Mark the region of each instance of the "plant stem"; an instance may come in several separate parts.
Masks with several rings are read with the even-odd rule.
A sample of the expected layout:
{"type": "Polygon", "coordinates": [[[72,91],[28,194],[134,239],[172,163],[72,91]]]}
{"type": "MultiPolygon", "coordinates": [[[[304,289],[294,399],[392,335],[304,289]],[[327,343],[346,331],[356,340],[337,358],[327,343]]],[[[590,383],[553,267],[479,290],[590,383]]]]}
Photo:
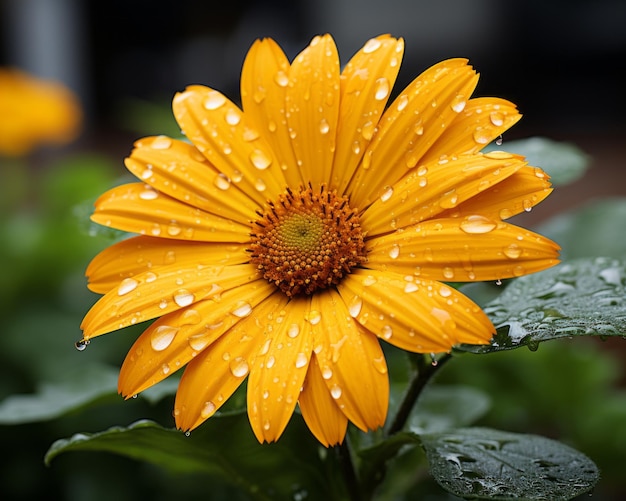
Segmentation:
{"type": "Polygon", "coordinates": [[[451,358],[451,355],[446,354],[434,363],[427,362],[425,356],[422,356],[417,359],[418,370],[407,391],[395,417],[387,433],[390,436],[402,430],[410,414],[422,391],[430,379],[445,362],[451,358]]]}
{"type": "Polygon", "coordinates": [[[348,441],[348,436],[346,436],[343,442],[336,448],[340,465],[348,491],[349,499],[352,501],[362,501],[360,483],[355,470],[348,441]]]}

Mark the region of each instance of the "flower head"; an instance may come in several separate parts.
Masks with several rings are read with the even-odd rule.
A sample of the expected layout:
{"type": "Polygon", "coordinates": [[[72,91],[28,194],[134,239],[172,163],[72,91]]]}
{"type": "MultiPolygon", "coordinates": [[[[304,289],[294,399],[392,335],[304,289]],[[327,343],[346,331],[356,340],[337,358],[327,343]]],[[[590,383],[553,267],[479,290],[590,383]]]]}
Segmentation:
{"type": "Polygon", "coordinates": [[[328,35],[317,37],[290,63],[277,44],[268,38],[254,43],[244,63],[241,80],[241,108],[215,89],[195,85],[173,97],[174,115],[190,143],[162,136],[138,140],[125,166],[141,181],[112,189],[97,200],[93,221],[137,234],[106,249],[94,259],[87,270],[91,289],[104,295],[83,319],[84,340],[139,322],[156,319],[135,342],[122,366],[118,391],[129,398],[184,367],[173,410],[178,428],[193,429],[214,414],[247,377],[247,406],[252,429],[260,442],[278,440],[297,405],[313,434],[326,446],[342,442],[349,421],[364,431],[384,425],[390,388],[381,340],[414,353],[448,352],[457,343],[486,344],[495,330],[478,305],[444,282],[496,280],[535,272],[557,263],[558,246],[549,240],[504,221],[543,200],[552,191],[546,174],[519,156],[503,152],[481,153],[481,149],[521,118],[513,104],[498,98],[470,98],[479,78],[465,59],[451,59],[437,64],[420,75],[387,106],[403,52],[403,41],[385,35],[369,40],[341,71],[335,41],[328,35]]]}
{"type": "Polygon", "coordinates": [[[19,70],[0,68],[0,153],[13,156],[25,154],[41,144],[66,144],[77,136],[82,116],[82,112],[77,98],[69,89],[58,83],[39,79],[19,70]]]}

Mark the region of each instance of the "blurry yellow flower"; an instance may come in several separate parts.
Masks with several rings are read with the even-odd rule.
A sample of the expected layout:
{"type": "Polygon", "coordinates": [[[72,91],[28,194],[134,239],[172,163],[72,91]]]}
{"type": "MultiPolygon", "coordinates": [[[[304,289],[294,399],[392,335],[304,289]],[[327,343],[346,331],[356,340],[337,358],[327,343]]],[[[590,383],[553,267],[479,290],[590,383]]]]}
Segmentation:
{"type": "Polygon", "coordinates": [[[62,145],[76,138],[82,118],[82,112],[76,97],[69,89],[58,83],[42,80],[15,69],[0,68],[0,154],[14,156],[26,154],[38,146],[45,144],[62,145]]]}
{"type": "Polygon", "coordinates": [[[87,270],[92,291],[105,294],[84,318],[84,344],[96,336],[156,317],[130,350],[120,373],[119,390],[125,397],[133,396],[186,366],[179,385],[174,412],[178,428],[191,431],[216,412],[247,377],[247,406],[252,429],[260,442],[278,440],[298,403],[305,422],[323,445],[341,443],[349,420],[362,430],[376,429],[385,423],[389,394],[387,367],[380,340],[415,353],[448,352],[456,343],[488,343],[495,329],[479,307],[445,282],[494,280],[524,275],[556,264],[558,245],[540,236],[503,221],[542,201],[552,191],[546,174],[515,155],[499,152],[481,154],[480,150],[521,118],[513,104],[498,98],[470,98],[479,77],[463,58],[441,62],[420,75],[386,108],[403,53],[403,41],[385,35],[368,41],[340,72],[337,50],[331,35],[317,37],[291,64],[274,40],[257,41],[246,56],[241,79],[242,110],[219,91],[194,85],[173,97],[174,115],[191,144],[160,135],[138,141],[125,165],[141,182],[114,188],[97,200],[93,221],[139,235],[111,246],[94,259],[87,270]]]}

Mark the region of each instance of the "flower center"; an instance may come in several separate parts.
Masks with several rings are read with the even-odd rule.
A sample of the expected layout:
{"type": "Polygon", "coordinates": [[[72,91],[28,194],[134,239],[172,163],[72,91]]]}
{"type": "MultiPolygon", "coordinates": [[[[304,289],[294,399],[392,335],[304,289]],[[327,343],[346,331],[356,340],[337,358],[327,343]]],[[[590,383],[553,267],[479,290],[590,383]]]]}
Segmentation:
{"type": "Polygon", "coordinates": [[[357,210],[349,207],[347,198],[338,196],[336,192],[327,191],[324,184],[316,191],[310,186],[294,192],[288,188],[276,201],[270,201],[267,208],[253,224],[250,247],[251,261],[268,281],[272,282],[290,297],[302,294],[311,294],[318,289],[336,284],[355,267],[366,261],[366,250],[357,210]]]}

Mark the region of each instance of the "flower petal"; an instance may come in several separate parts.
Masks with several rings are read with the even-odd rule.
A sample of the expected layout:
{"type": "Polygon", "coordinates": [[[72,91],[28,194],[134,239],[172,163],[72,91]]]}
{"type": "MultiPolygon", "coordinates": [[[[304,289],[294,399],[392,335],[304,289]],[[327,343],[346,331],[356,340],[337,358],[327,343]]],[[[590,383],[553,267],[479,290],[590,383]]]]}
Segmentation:
{"type": "Polygon", "coordinates": [[[95,204],[96,209],[90,218],[96,223],[130,232],[175,239],[202,241],[233,242],[248,242],[250,227],[206,212],[200,209],[184,204],[141,183],[131,183],[111,189],[98,198],[95,204]]]}
{"type": "Polygon", "coordinates": [[[176,263],[123,280],[117,288],[104,295],[90,310],[85,316],[81,327],[84,332],[83,338],[87,339],[137,323],[152,319],[190,305],[201,300],[216,296],[224,291],[256,280],[259,276],[253,266],[249,264],[226,266],[192,266],[185,268],[176,263]]]}
{"type": "Polygon", "coordinates": [[[289,186],[295,187],[306,184],[300,173],[292,146],[289,128],[286,115],[285,102],[287,87],[289,80],[289,61],[279,46],[271,39],[263,39],[255,42],[250,49],[243,64],[241,79],[241,92],[242,106],[245,114],[254,125],[262,134],[274,151],[289,186]]]}
{"type": "Polygon", "coordinates": [[[332,397],[340,409],[352,423],[362,430],[375,429],[384,425],[388,406],[389,384],[386,364],[382,350],[377,339],[353,320],[343,299],[334,289],[327,289],[312,297],[312,310],[309,316],[313,331],[315,354],[320,366],[321,374],[332,397]]]}
{"type": "Polygon", "coordinates": [[[378,128],[348,189],[352,203],[358,207],[365,207],[379,195],[384,185],[394,184],[419,163],[428,150],[457,116],[476,86],[478,77],[466,59],[451,59],[442,62],[428,69],[412,82],[396,99],[383,114],[378,128]]]}
{"type": "Polygon", "coordinates": [[[419,168],[394,185],[389,187],[361,216],[361,223],[370,237],[405,227],[435,216],[475,196],[485,189],[502,181],[525,165],[524,158],[501,152],[496,155],[480,153],[432,162],[419,168]]]}
{"type": "Polygon", "coordinates": [[[250,421],[253,431],[259,442],[272,442],[278,440],[294,412],[307,371],[312,353],[312,338],[309,324],[303,320],[309,312],[310,298],[293,298],[282,311],[276,310],[273,318],[274,326],[273,330],[266,329],[262,347],[251,366],[247,392],[247,403],[250,421]]]}
{"type": "Polygon", "coordinates": [[[218,296],[198,302],[190,306],[163,316],[151,324],[136,341],[130,350],[121,368],[118,385],[118,391],[127,398],[143,391],[169,376],[185,365],[207,347],[217,340],[250,312],[254,308],[274,292],[275,288],[265,280],[258,281],[229,290],[218,296]]]}
{"type": "Polygon", "coordinates": [[[345,278],[338,287],[339,293],[348,306],[350,315],[369,331],[388,342],[404,350],[421,353],[449,352],[454,345],[460,343],[487,344],[495,331],[490,321],[481,309],[468,298],[453,288],[436,281],[419,279],[403,280],[400,275],[376,270],[357,270],[345,278]]]}
{"type": "MultiPolygon", "coordinates": [[[[529,211],[536,205],[545,199],[552,191],[548,175],[540,168],[529,166],[524,166],[508,178],[461,203],[457,207],[445,211],[440,214],[441,217],[466,215],[479,213],[489,218],[506,219],[525,211],[529,211]]],[[[496,155],[495,151],[489,155],[496,155]]]]}
{"type": "Polygon", "coordinates": [[[339,58],[334,41],[330,35],[315,36],[308,47],[297,56],[290,67],[289,80],[285,102],[287,119],[297,163],[303,179],[316,185],[327,183],[330,178],[336,141],[339,106],[340,79],[339,58]]]}
{"type": "Polygon", "coordinates": [[[230,330],[209,346],[188,364],[181,378],[176,396],[174,413],[177,427],[185,431],[194,429],[216,412],[244,380],[265,337],[265,331],[277,326],[273,320],[276,310],[283,309],[287,302],[286,296],[277,292],[251,310],[250,315],[240,321],[230,330]]]}
{"type": "Polygon", "coordinates": [[[476,214],[464,217],[428,220],[400,231],[370,240],[368,244],[368,268],[393,272],[425,279],[447,281],[479,281],[503,279],[536,272],[557,264],[559,247],[552,241],[537,234],[516,226],[476,214]]]}
{"type": "Polygon", "coordinates": [[[397,76],[404,49],[404,40],[383,35],[369,40],[350,60],[341,73],[341,92],[337,141],[331,185],[343,194],[354,173],[356,168],[369,144],[377,124],[384,110],[397,76]]]}
{"type": "Polygon", "coordinates": [[[144,138],[136,142],[130,157],[125,160],[125,165],[133,174],[159,191],[182,202],[219,216],[246,224],[253,218],[259,206],[244,193],[235,187],[229,178],[215,169],[193,145],[163,136],[144,138]]]}
{"type": "Polygon", "coordinates": [[[180,241],[143,236],[136,236],[119,242],[101,251],[90,263],[85,273],[89,279],[88,288],[94,292],[104,294],[117,287],[122,280],[143,273],[156,270],[161,266],[177,263],[181,268],[189,268],[199,265],[227,265],[242,264],[249,261],[249,256],[245,251],[246,246],[242,244],[212,243],[180,241]]]}
{"type": "Polygon", "coordinates": [[[503,99],[495,98],[476,98],[468,101],[463,110],[425,154],[419,163],[425,163],[439,159],[441,155],[449,155],[451,151],[460,154],[471,154],[479,151],[519,121],[521,115],[517,110],[515,105],[503,99]]]}
{"type": "Polygon", "coordinates": [[[173,101],[173,109],[175,117],[184,133],[191,141],[218,170],[223,173],[245,193],[260,205],[264,203],[268,195],[271,197],[283,191],[285,182],[280,165],[271,148],[264,140],[260,131],[255,128],[237,106],[219,92],[204,86],[194,85],[187,88],[184,92],[176,94],[173,101]]]}
{"type": "Polygon", "coordinates": [[[299,404],[302,416],[313,435],[326,447],[332,446],[343,442],[347,429],[348,420],[332,397],[322,376],[317,359],[315,355],[311,361],[299,400],[299,404]]]}

